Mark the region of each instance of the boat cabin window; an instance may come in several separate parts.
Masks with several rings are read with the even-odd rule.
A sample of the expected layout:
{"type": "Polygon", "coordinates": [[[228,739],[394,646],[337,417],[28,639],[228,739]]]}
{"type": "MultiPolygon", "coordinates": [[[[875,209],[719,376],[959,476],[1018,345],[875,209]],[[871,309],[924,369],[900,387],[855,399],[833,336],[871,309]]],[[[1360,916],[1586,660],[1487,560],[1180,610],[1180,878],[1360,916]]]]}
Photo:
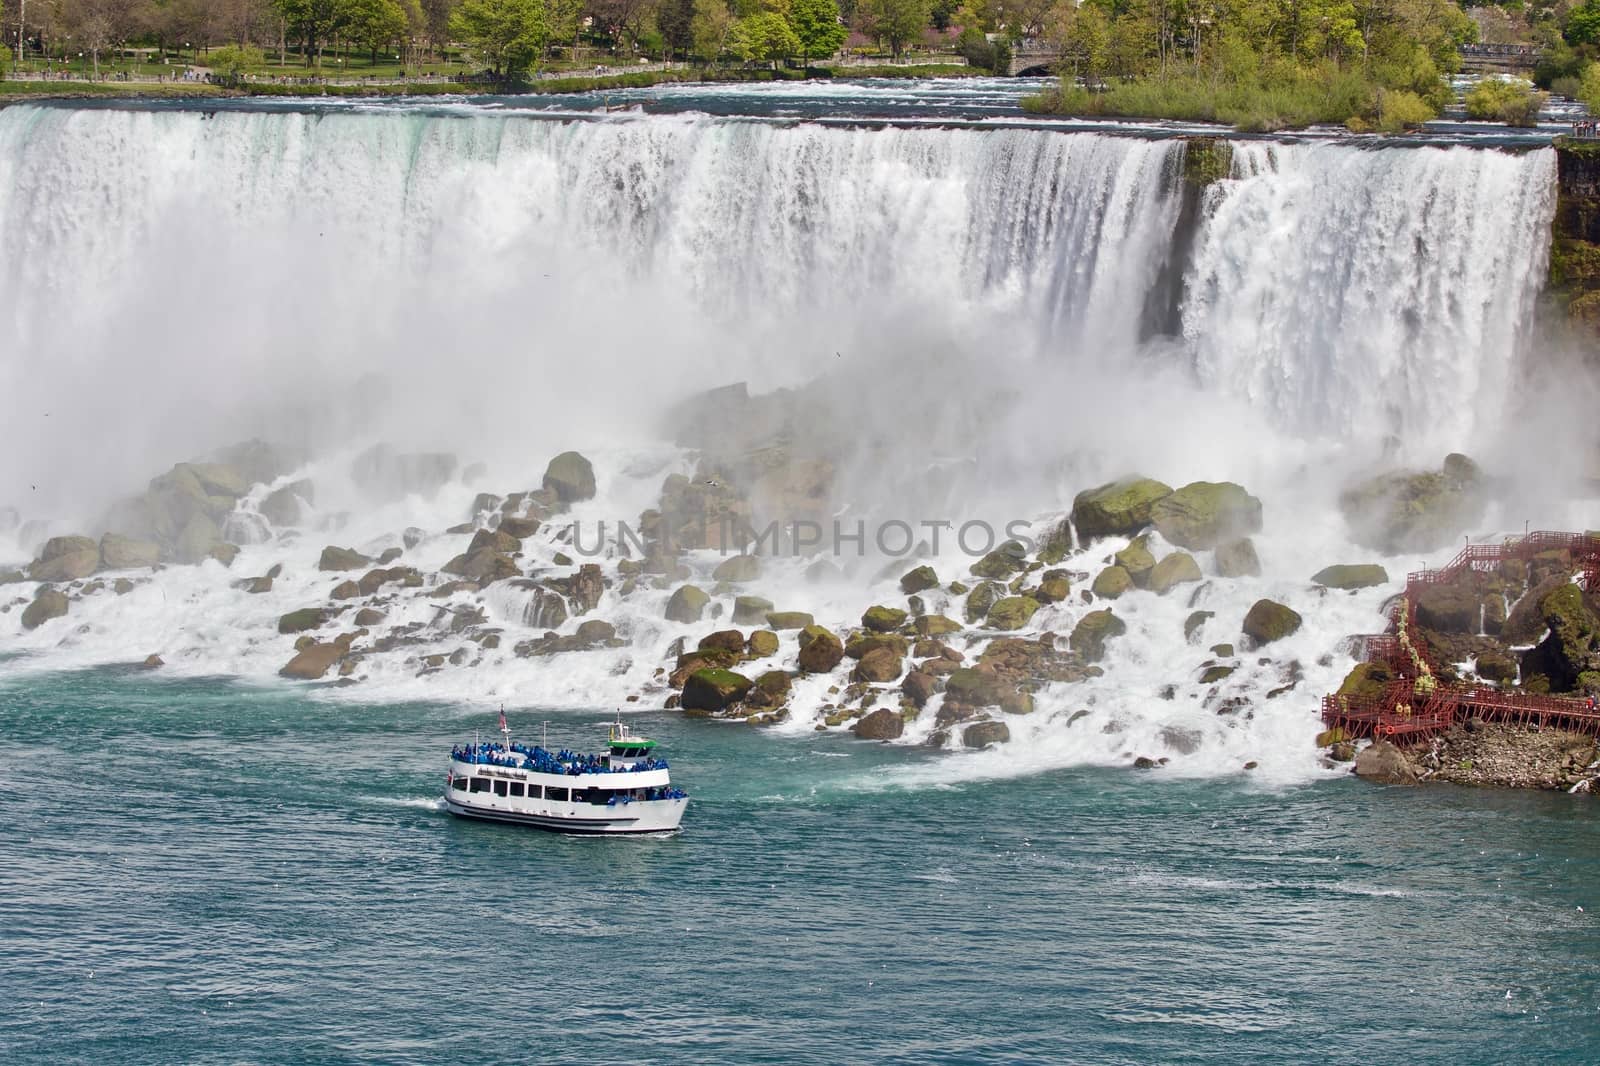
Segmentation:
{"type": "Polygon", "coordinates": [[[565,787],[556,787],[552,786],[546,788],[546,797],[550,800],[560,802],[566,802],[568,799],[569,789],[565,787]]]}
{"type": "Polygon", "coordinates": [[[471,779],[471,786],[470,791],[473,793],[481,793],[488,792],[490,787],[489,779],[476,777],[471,779]]]}
{"type": "Polygon", "coordinates": [[[462,776],[452,778],[452,785],[453,789],[464,792],[468,790],[469,778],[462,776]]]}
{"type": "Polygon", "coordinates": [[[542,792],[542,786],[535,784],[529,784],[527,787],[527,794],[528,798],[533,799],[541,798],[542,792]]]}
{"type": "Polygon", "coordinates": [[[507,796],[507,782],[500,780],[496,780],[493,787],[494,795],[502,797],[507,796]]]}
{"type": "Polygon", "coordinates": [[[524,784],[521,782],[511,782],[509,786],[510,790],[511,797],[524,797],[524,784]]]}

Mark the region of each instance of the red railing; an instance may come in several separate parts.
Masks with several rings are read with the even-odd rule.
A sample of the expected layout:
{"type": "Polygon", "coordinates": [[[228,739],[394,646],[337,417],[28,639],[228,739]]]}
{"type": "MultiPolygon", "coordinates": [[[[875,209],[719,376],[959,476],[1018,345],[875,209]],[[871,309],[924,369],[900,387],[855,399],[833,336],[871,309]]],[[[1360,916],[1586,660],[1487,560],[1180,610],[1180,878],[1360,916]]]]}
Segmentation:
{"type": "Polygon", "coordinates": [[[1546,551],[1559,550],[1570,552],[1573,567],[1583,569],[1586,589],[1600,588],[1600,537],[1544,530],[1494,544],[1467,545],[1447,566],[1409,573],[1403,599],[1390,610],[1390,633],[1365,637],[1367,660],[1388,664],[1397,674],[1378,697],[1327,695],[1323,701],[1323,720],[1328,728],[1340,728],[1349,737],[1402,737],[1416,741],[1442,731],[1467,717],[1523,724],[1536,723],[1600,736],[1600,710],[1591,699],[1538,695],[1480,686],[1437,682],[1438,662],[1416,626],[1416,593],[1422,587],[1447,583],[1469,569],[1487,569],[1509,559],[1527,559],[1546,551]],[[1419,670],[1404,645],[1408,642],[1426,669],[1419,670]],[[1407,641],[1401,640],[1402,619],[1407,641]]]}

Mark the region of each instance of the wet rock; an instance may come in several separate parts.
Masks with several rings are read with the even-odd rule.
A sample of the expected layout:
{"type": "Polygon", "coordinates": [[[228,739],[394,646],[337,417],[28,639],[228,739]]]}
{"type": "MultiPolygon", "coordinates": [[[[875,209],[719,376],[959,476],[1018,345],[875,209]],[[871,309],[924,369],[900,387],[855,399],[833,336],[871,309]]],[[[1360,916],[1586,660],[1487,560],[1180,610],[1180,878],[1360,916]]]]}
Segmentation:
{"type": "Polygon", "coordinates": [[[1030,597],[1020,596],[1009,596],[996,601],[991,607],[986,620],[988,626],[998,630],[1012,631],[1024,628],[1030,621],[1039,608],[1038,602],[1030,597]]]}
{"type": "Polygon", "coordinates": [[[1008,724],[998,721],[981,721],[966,727],[961,734],[962,742],[965,747],[977,749],[991,745],[1005,743],[1011,739],[1008,724]]]}
{"type": "Polygon", "coordinates": [[[802,670],[808,673],[826,673],[837,667],[844,657],[844,647],[838,637],[825,628],[813,625],[801,630],[798,664],[802,670]]]}
{"type": "Polygon", "coordinates": [[[974,576],[995,580],[1007,580],[1013,575],[1024,570],[1027,564],[1024,547],[1018,542],[1010,540],[999,548],[985,555],[970,567],[970,571],[974,576]]]}
{"type": "Polygon", "coordinates": [[[753,581],[759,578],[761,571],[761,563],[759,557],[751,555],[736,555],[726,559],[715,568],[712,575],[715,581],[733,583],[741,583],[753,581]]]}
{"type": "Polygon", "coordinates": [[[742,675],[725,669],[700,669],[690,675],[685,682],[680,702],[681,707],[685,710],[701,710],[714,713],[721,712],[744,697],[753,686],[753,682],[742,675]]]}
{"type": "Polygon", "coordinates": [[[1340,496],[1340,505],[1355,542],[1389,555],[1436,551],[1460,539],[1460,534],[1480,520],[1487,506],[1486,486],[1477,465],[1463,455],[1448,456],[1439,472],[1405,472],[1381,475],[1346,489],[1340,496]]]}
{"type": "Polygon", "coordinates": [[[1154,504],[1172,493],[1171,487],[1152,479],[1136,477],[1105,484],[1078,494],[1074,501],[1071,518],[1080,538],[1086,541],[1108,536],[1133,535],[1151,523],[1154,504]]]}
{"type": "Polygon", "coordinates": [[[279,672],[280,676],[293,679],[318,680],[346,654],[347,646],[336,642],[329,643],[313,643],[297,653],[279,672]]]}
{"type": "Polygon", "coordinates": [[[952,619],[941,615],[921,615],[914,621],[914,630],[919,636],[929,638],[941,636],[960,631],[962,626],[952,619]]]}
{"type": "Polygon", "coordinates": [[[515,538],[520,541],[535,535],[542,526],[537,519],[509,515],[503,516],[498,527],[499,532],[515,538]]]}
{"type": "Polygon", "coordinates": [[[568,597],[571,602],[574,614],[581,616],[596,608],[601,600],[604,590],[604,581],[601,567],[597,563],[582,564],[568,585],[568,597]]]}
{"type": "Polygon", "coordinates": [[[318,569],[322,571],[344,571],[368,568],[372,563],[371,559],[351,549],[330,545],[325,547],[319,560],[318,569]]]}
{"type": "Polygon", "coordinates": [[[1336,564],[1324,568],[1311,577],[1313,583],[1325,587],[1343,590],[1352,590],[1378,586],[1388,583],[1389,577],[1385,569],[1379,564],[1336,564]]]}
{"type": "Polygon", "coordinates": [[[773,610],[774,604],[769,600],[758,596],[749,595],[735,597],[732,622],[741,625],[758,625],[764,622],[768,613],[773,610]]]}
{"type": "Polygon", "coordinates": [[[24,609],[20,622],[25,630],[33,630],[53,619],[63,617],[68,613],[68,601],[66,596],[58,590],[47,588],[39,591],[34,600],[24,609]]]}
{"type": "Polygon", "coordinates": [[[347,580],[337,585],[332,591],[331,598],[337,600],[356,598],[361,595],[360,587],[356,581],[347,580]]]}
{"type": "Polygon", "coordinates": [[[768,626],[777,631],[800,630],[814,624],[814,619],[812,615],[804,612],[788,612],[770,611],[765,619],[768,626]]]}
{"type": "Polygon", "coordinates": [[[710,597],[702,590],[695,585],[682,585],[674,592],[666,605],[665,616],[667,620],[687,624],[700,622],[710,597]]]}
{"type": "Polygon", "coordinates": [[[1101,571],[1096,577],[1091,587],[1094,596],[1103,599],[1114,600],[1133,587],[1133,582],[1127,570],[1120,566],[1114,565],[1101,571]]]}
{"type": "Polygon", "coordinates": [[[412,550],[424,541],[428,535],[421,528],[412,526],[405,529],[402,534],[402,542],[406,550],[412,550]]]}
{"type": "Polygon", "coordinates": [[[145,669],[155,669],[165,665],[164,661],[159,654],[152,654],[142,661],[141,666],[145,669]]]}
{"type": "Polygon", "coordinates": [[[1358,776],[1377,784],[1414,784],[1418,781],[1416,771],[1400,750],[1389,741],[1379,741],[1362,750],[1354,759],[1354,771],[1358,776]]]}
{"type": "Polygon", "coordinates": [[[906,674],[901,687],[905,696],[918,708],[922,708],[937,690],[936,676],[921,669],[914,669],[906,674]]]}
{"type": "Polygon", "coordinates": [[[490,549],[483,549],[472,553],[464,553],[453,558],[441,568],[441,572],[457,576],[485,585],[498,581],[521,576],[521,572],[515,560],[503,553],[490,549]]]}
{"type": "Polygon", "coordinates": [[[482,529],[476,532],[467,549],[467,555],[486,549],[507,554],[511,554],[521,550],[521,543],[518,539],[503,531],[482,529]]]}
{"type": "Polygon", "coordinates": [[[1447,633],[1474,634],[1478,632],[1481,612],[1480,595],[1470,582],[1455,582],[1444,585],[1431,585],[1423,587],[1416,596],[1416,622],[1424,628],[1447,633]]]}
{"type": "Polygon", "coordinates": [[[1099,662],[1105,656],[1105,645],[1107,641],[1125,633],[1127,628],[1126,624],[1108,609],[1104,609],[1087,613],[1075,627],[1069,639],[1069,646],[1087,663],[1099,662]]]}
{"type": "Polygon", "coordinates": [[[904,732],[904,720],[900,712],[887,708],[882,708],[871,712],[855,722],[850,729],[860,739],[885,741],[899,738],[904,732]]]}
{"type": "Polygon", "coordinates": [[[1205,685],[1214,684],[1223,680],[1232,675],[1236,670],[1235,666],[1221,665],[1211,665],[1203,670],[1198,680],[1200,684],[1205,685]]]}
{"type": "Polygon", "coordinates": [[[993,604],[1003,596],[1005,591],[1004,587],[993,581],[984,581],[975,587],[968,595],[965,607],[965,619],[970,624],[976,624],[984,620],[993,604]]]}
{"type": "Polygon", "coordinates": [[[867,609],[862,616],[862,623],[867,629],[879,632],[891,632],[899,629],[906,621],[908,616],[906,611],[884,606],[874,606],[867,609]]]}
{"type": "Polygon", "coordinates": [[[1113,555],[1114,564],[1127,573],[1134,586],[1140,588],[1148,587],[1149,577],[1155,566],[1155,558],[1148,545],[1148,538],[1142,536],[1136,538],[1125,548],[1113,555]]]}
{"type": "Polygon", "coordinates": [[[574,635],[578,644],[587,647],[606,644],[616,639],[617,634],[614,626],[609,622],[598,619],[592,619],[579,624],[574,635]]]}
{"type": "Polygon", "coordinates": [[[99,547],[94,540],[83,536],[60,536],[51,538],[43,545],[38,559],[29,566],[28,571],[31,580],[43,582],[63,582],[89,577],[100,565],[99,547]]]}
{"type": "Polygon", "coordinates": [[[259,513],[275,527],[282,529],[297,526],[304,520],[306,505],[314,503],[314,488],[310,480],[300,480],[276,489],[263,498],[259,506],[259,513]]]}
{"type": "Polygon", "coordinates": [[[1498,683],[1507,683],[1515,680],[1518,672],[1518,662],[1508,654],[1496,652],[1484,652],[1478,656],[1475,665],[1475,671],[1479,677],[1498,683]]]}
{"type": "Polygon", "coordinates": [[[879,647],[864,655],[859,661],[852,675],[853,680],[865,683],[885,683],[894,681],[900,676],[902,665],[901,657],[890,648],[879,647]]]}
{"type": "Polygon", "coordinates": [[[751,633],[746,643],[746,650],[748,655],[753,658],[766,658],[777,654],[780,647],[780,641],[777,633],[767,630],[757,630],[751,633]]]}
{"type": "Polygon", "coordinates": [[[845,645],[845,655],[853,659],[859,659],[871,652],[880,648],[888,648],[898,656],[903,657],[908,653],[908,639],[900,634],[884,634],[865,632],[853,636],[845,645]]]}
{"type": "Polygon", "coordinates": [[[1070,596],[1071,590],[1070,580],[1062,571],[1052,571],[1047,573],[1032,596],[1042,604],[1049,604],[1063,602],[1070,596]]]}
{"type": "Polygon", "coordinates": [[[1261,564],[1252,540],[1248,536],[1220,544],[1216,549],[1214,557],[1216,569],[1219,576],[1227,578],[1252,577],[1261,575],[1261,564]]]}
{"type": "Polygon", "coordinates": [[[1194,482],[1179,488],[1153,503],[1150,519],[1165,539],[1175,545],[1193,550],[1207,550],[1229,541],[1258,532],[1262,524],[1262,503],[1236,483],[1194,482]]]}
{"type": "Polygon", "coordinates": [[[1149,770],[1156,769],[1159,765],[1155,760],[1145,756],[1136,757],[1133,763],[1133,768],[1141,770],[1149,770]]]}
{"type": "Polygon", "coordinates": [[[1040,546],[1038,557],[1041,562],[1048,566],[1053,566],[1064,560],[1074,549],[1074,537],[1070,520],[1064,518],[1048,531],[1040,546]]]}
{"type": "Polygon", "coordinates": [[[1204,610],[1195,610],[1187,617],[1184,624],[1184,635],[1187,642],[1193,642],[1196,635],[1202,628],[1208,620],[1214,617],[1215,612],[1204,610]]]}
{"type": "Polygon", "coordinates": [[[1203,578],[1198,564],[1192,556],[1185,552],[1173,552],[1162,559],[1151,571],[1147,583],[1150,591],[1163,595],[1180,584],[1198,582],[1203,578]]]}
{"type": "Polygon", "coordinates": [[[788,702],[793,682],[788,674],[780,670],[775,670],[764,673],[755,679],[754,685],[744,699],[745,705],[754,710],[768,710],[782,707],[788,702]]]}
{"type": "Polygon", "coordinates": [[[358,627],[367,628],[382,624],[386,618],[385,612],[371,607],[362,609],[355,614],[354,622],[358,627]]]}
{"type": "Polygon", "coordinates": [[[741,631],[734,629],[712,632],[699,640],[697,647],[699,651],[716,650],[722,650],[732,653],[735,657],[742,656],[747,643],[744,635],[741,631]]]}
{"type": "Polygon", "coordinates": [[[1202,734],[1197,730],[1181,728],[1173,726],[1165,726],[1160,731],[1160,737],[1164,745],[1170,750],[1183,755],[1192,754],[1199,750],[1202,740],[1202,734]]]}
{"type": "Polygon", "coordinates": [[[278,625],[278,632],[285,635],[299,633],[320,627],[334,616],[329,610],[321,608],[303,608],[281,616],[278,625]]]}
{"type": "Polygon", "coordinates": [[[1600,621],[1590,610],[1579,587],[1568,583],[1546,595],[1539,606],[1549,632],[1541,643],[1522,656],[1522,671],[1525,686],[1534,687],[1535,677],[1545,677],[1549,692],[1569,692],[1579,687],[1580,677],[1594,670],[1597,664],[1594,650],[1600,637],[1600,621]]]}
{"type": "Polygon", "coordinates": [[[922,565],[912,570],[903,575],[900,580],[901,591],[908,595],[912,595],[938,587],[940,583],[936,573],[931,566],[922,565]]]}
{"type": "Polygon", "coordinates": [[[1298,631],[1303,621],[1300,615],[1287,606],[1268,599],[1260,599],[1249,609],[1242,625],[1244,634],[1252,640],[1257,647],[1282,639],[1298,631]]]}
{"type": "Polygon", "coordinates": [[[159,545],[153,542],[140,540],[108,532],[100,541],[99,550],[101,565],[104,569],[117,570],[153,567],[159,563],[161,550],[159,545]]]}

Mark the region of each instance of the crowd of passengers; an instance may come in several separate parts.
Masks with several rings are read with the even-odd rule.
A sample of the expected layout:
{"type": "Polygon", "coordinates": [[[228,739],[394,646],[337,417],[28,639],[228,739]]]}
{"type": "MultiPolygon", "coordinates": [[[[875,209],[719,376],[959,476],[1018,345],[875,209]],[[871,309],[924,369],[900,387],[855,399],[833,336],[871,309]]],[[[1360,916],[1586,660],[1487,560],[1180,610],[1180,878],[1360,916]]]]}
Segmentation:
{"type": "Polygon", "coordinates": [[[553,754],[538,746],[529,747],[515,742],[508,749],[502,742],[482,742],[475,745],[455,746],[452,750],[453,760],[479,765],[489,765],[528,770],[544,773],[577,776],[583,774],[615,772],[634,772],[669,769],[666,759],[646,758],[627,764],[609,766],[602,756],[563,749],[553,754]]]}

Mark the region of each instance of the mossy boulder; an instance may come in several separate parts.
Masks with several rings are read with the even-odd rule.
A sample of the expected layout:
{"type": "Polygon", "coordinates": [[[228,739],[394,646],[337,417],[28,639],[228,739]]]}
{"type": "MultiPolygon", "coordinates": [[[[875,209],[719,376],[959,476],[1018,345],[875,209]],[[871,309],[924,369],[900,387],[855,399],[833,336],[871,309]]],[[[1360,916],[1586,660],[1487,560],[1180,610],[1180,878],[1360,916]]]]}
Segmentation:
{"type": "Polygon", "coordinates": [[[900,588],[906,595],[913,595],[937,587],[940,583],[936,573],[931,566],[923,565],[912,570],[903,575],[900,580],[900,588]]]}
{"type": "Polygon", "coordinates": [[[1205,685],[1214,684],[1223,680],[1235,673],[1236,667],[1230,665],[1214,664],[1202,670],[1198,680],[1198,684],[1205,685]]]}
{"type": "Polygon", "coordinates": [[[937,637],[960,631],[962,627],[958,622],[942,615],[923,615],[915,619],[914,626],[915,632],[922,637],[937,637]]]}
{"type": "Polygon", "coordinates": [[[1054,566],[1063,561],[1074,549],[1074,537],[1070,520],[1062,519],[1046,535],[1039,548],[1038,559],[1047,566],[1054,566]]]}
{"type": "Polygon", "coordinates": [[[1323,568],[1311,577],[1313,583],[1324,587],[1343,590],[1353,590],[1379,586],[1388,583],[1389,577],[1385,568],[1378,564],[1336,564],[1323,568]]]}
{"type": "Polygon", "coordinates": [[[1106,642],[1127,632],[1127,625],[1108,608],[1087,613],[1078,623],[1069,638],[1069,646],[1086,662],[1093,663],[1104,659],[1106,642]]]}
{"type": "Polygon", "coordinates": [[[1004,595],[1004,587],[994,581],[985,581],[974,587],[968,595],[965,605],[965,619],[970,624],[976,624],[984,619],[995,602],[1004,595]]]}
{"type": "Polygon", "coordinates": [[[1005,580],[1026,568],[1027,564],[1025,547],[1018,541],[1008,541],[997,549],[988,553],[971,566],[970,571],[974,576],[994,580],[1005,580]]]}
{"type": "Polygon", "coordinates": [[[746,694],[744,701],[747,706],[758,709],[768,709],[780,707],[787,703],[792,690],[792,680],[789,674],[780,670],[772,670],[764,673],[756,678],[751,690],[746,694]]]}
{"type": "Polygon", "coordinates": [[[1039,609],[1039,602],[1031,597],[1021,596],[1009,596],[996,601],[991,607],[985,621],[990,628],[1010,631],[1024,628],[1039,609]]]}
{"type": "Polygon", "coordinates": [[[1481,519],[1487,507],[1486,484],[1476,464],[1463,455],[1451,454],[1439,471],[1383,474],[1345,489],[1339,502],[1355,542],[1389,555],[1439,550],[1460,539],[1461,533],[1481,519]]]}
{"type": "Polygon", "coordinates": [[[1181,487],[1152,504],[1151,520],[1163,537],[1173,544],[1193,550],[1210,550],[1221,544],[1259,531],[1262,524],[1262,503],[1235,482],[1194,482],[1181,487]]]}
{"type": "Polygon", "coordinates": [[[1151,571],[1148,580],[1148,588],[1161,596],[1181,584],[1197,582],[1202,579],[1202,573],[1196,560],[1186,552],[1174,552],[1161,559],[1151,571]]]}
{"type": "Polygon", "coordinates": [[[1080,493],[1075,498],[1071,514],[1072,522],[1082,540],[1087,541],[1107,536],[1132,535],[1150,524],[1155,503],[1172,493],[1171,487],[1149,478],[1133,477],[1102,485],[1080,493]]]}
{"type": "Polygon", "coordinates": [[[467,548],[469,554],[486,549],[507,554],[515,553],[521,550],[521,540],[501,530],[480,529],[476,532],[467,548]]]}
{"type": "Polygon", "coordinates": [[[757,630],[751,633],[746,643],[747,653],[753,658],[765,658],[778,654],[780,643],[777,633],[767,630],[757,630]]]}
{"type": "Polygon", "coordinates": [[[946,702],[969,707],[998,706],[1004,697],[1006,687],[999,675],[991,670],[963,667],[955,670],[946,677],[946,702]]]}
{"type": "Polygon", "coordinates": [[[1416,623],[1426,629],[1444,633],[1473,634],[1478,633],[1481,613],[1481,595],[1470,581],[1463,580],[1447,584],[1424,586],[1416,595],[1416,623]]]}
{"type": "Polygon", "coordinates": [[[340,571],[364,569],[370,566],[372,562],[370,558],[352,549],[330,545],[325,547],[319,560],[318,569],[322,571],[340,571]]]}
{"type": "Polygon", "coordinates": [[[1478,656],[1475,662],[1475,673],[1484,679],[1498,683],[1510,683],[1518,677],[1518,662],[1510,655],[1495,651],[1485,651],[1478,656]]]}
{"type": "Polygon", "coordinates": [[[690,624],[699,622],[709,601],[709,595],[695,585],[682,585],[669,597],[665,610],[665,616],[667,620],[685,624],[690,624]]]}
{"type": "Polygon", "coordinates": [[[55,618],[64,617],[68,612],[68,601],[66,596],[58,590],[48,588],[39,591],[34,600],[23,610],[21,622],[24,629],[32,630],[55,618]]]}
{"type": "Polygon", "coordinates": [[[732,621],[740,625],[758,625],[764,623],[768,613],[775,608],[771,601],[753,594],[735,597],[732,621]]]}
{"type": "Polygon", "coordinates": [[[1149,576],[1155,565],[1156,559],[1151,551],[1146,537],[1137,537],[1126,547],[1113,555],[1114,563],[1127,573],[1134,586],[1141,588],[1147,588],[1149,576]]]}
{"type": "Polygon", "coordinates": [[[902,668],[902,658],[890,647],[877,647],[861,657],[851,677],[854,681],[866,683],[885,683],[894,681],[899,678],[902,668]]]}
{"type": "Polygon", "coordinates": [[[1039,586],[1032,595],[1041,603],[1059,603],[1067,599],[1071,592],[1071,580],[1063,571],[1048,571],[1041,581],[1039,586]]]}
{"type": "Polygon", "coordinates": [[[863,626],[876,632],[891,632],[899,629],[906,622],[908,615],[906,611],[879,605],[866,609],[861,619],[863,626]]]}
{"type": "Polygon", "coordinates": [[[562,504],[569,504],[594,498],[597,491],[593,467],[589,460],[576,451],[569,451],[560,454],[550,460],[542,479],[542,486],[545,491],[552,492],[562,504]]]}
{"type": "Polygon", "coordinates": [[[904,732],[905,723],[903,715],[890,708],[880,708],[872,711],[856,721],[851,727],[851,731],[860,739],[885,741],[899,738],[904,732]]]}
{"type": "Polygon", "coordinates": [[[1007,743],[1010,739],[1009,726],[1005,722],[991,720],[974,723],[963,730],[961,735],[963,746],[970,748],[983,748],[994,744],[1007,743]]]}
{"type": "Polygon", "coordinates": [[[99,547],[93,539],[82,536],[60,536],[51,538],[44,544],[38,559],[29,566],[29,576],[33,581],[54,582],[77,580],[91,575],[100,565],[99,547]]]}
{"type": "Polygon", "coordinates": [[[316,680],[321,678],[348,653],[348,644],[337,642],[320,643],[312,642],[296,654],[279,672],[280,676],[293,679],[316,680]]]}
{"type": "Polygon", "coordinates": [[[685,682],[679,704],[685,710],[700,710],[715,713],[723,711],[733,704],[743,699],[753,686],[751,679],[730,670],[709,668],[696,670],[685,682]]]}
{"type": "Polygon", "coordinates": [[[844,659],[844,647],[839,638],[830,631],[820,626],[812,625],[801,630],[798,664],[802,670],[808,673],[824,673],[832,671],[844,659]]]}
{"type": "Polygon", "coordinates": [[[1215,612],[1206,610],[1197,610],[1190,613],[1185,620],[1183,628],[1184,636],[1186,641],[1193,642],[1196,636],[1210,619],[1214,616],[1215,612]]]}
{"type": "Polygon", "coordinates": [[[741,583],[757,580],[761,573],[761,562],[758,556],[743,554],[728,557],[715,568],[712,575],[713,579],[720,582],[741,583]]]}
{"type": "Polygon", "coordinates": [[[858,660],[875,649],[886,648],[893,650],[895,654],[902,657],[908,653],[909,643],[906,637],[896,633],[889,634],[866,632],[856,635],[846,642],[844,649],[846,657],[858,660]]]}
{"type": "Polygon", "coordinates": [[[814,619],[811,614],[803,612],[790,612],[770,611],[766,617],[766,624],[775,631],[801,630],[814,624],[814,619]]]}
{"type": "Polygon", "coordinates": [[[1113,565],[1101,571],[1094,580],[1091,586],[1091,591],[1097,598],[1115,600],[1134,586],[1132,580],[1126,569],[1118,565],[1113,565]]]}
{"type": "Polygon", "coordinates": [[[1261,575],[1262,567],[1253,542],[1250,538],[1245,537],[1219,544],[1215,551],[1214,560],[1218,575],[1227,578],[1252,577],[1261,575]]]}
{"type": "Polygon", "coordinates": [[[1287,606],[1272,600],[1263,598],[1257,601],[1246,614],[1242,628],[1245,635],[1255,642],[1255,646],[1261,646],[1290,636],[1301,627],[1303,620],[1299,614],[1287,606]]]}
{"type": "Polygon", "coordinates": [[[113,533],[106,533],[99,542],[99,551],[102,568],[112,570],[135,569],[155,566],[160,560],[161,550],[158,544],[113,533]]]}
{"type": "Polygon", "coordinates": [[[1550,693],[1573,692],[1579,685],[1580,676],[1597,668],[1595,649],[1600,633],[1600,622],[1590,609],[1577,585],[1567,584],[1547,594],[1539,605],[1550,632],[1539,645],[1525,653],[1522,660],[1522,672],[1525,680],[1540,675],[1547,679],[1550,693]]]}
{"type": "Polygon", "coordinates": [[[290,612],[280,617],[278,625],[278,632],[285,635],[299,633],[320,627],[333,617],[332,611],[321,608],[306,608],[290,612]]]}

